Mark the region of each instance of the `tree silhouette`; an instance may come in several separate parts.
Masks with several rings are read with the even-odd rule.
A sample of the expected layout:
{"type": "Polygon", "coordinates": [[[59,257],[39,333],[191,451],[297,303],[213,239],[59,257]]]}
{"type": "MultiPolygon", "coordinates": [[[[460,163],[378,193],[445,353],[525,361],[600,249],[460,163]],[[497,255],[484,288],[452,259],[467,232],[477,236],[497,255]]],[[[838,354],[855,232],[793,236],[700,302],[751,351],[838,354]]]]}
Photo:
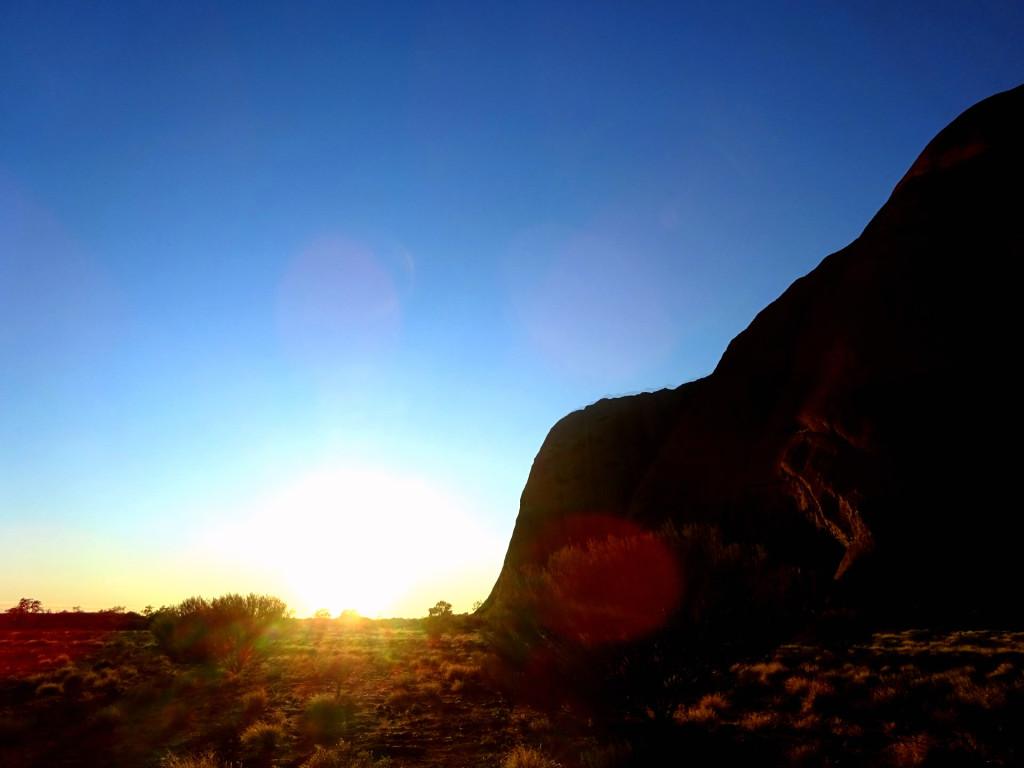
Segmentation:
{"type": "Polygon", "coordinates": [[[439,618],[451,617],[453,615],[452,606],[448,601],[441,600],[434,606],[428,609],[428,614],[430,617],[439,618]]]}
{"type": "Polygon", "coordinates": [[[37,599],[26,598],[22,597],[17,605],[6,610],[7,613],[15,615],[38,614],[44,612],[41,601],[37,599]]]}

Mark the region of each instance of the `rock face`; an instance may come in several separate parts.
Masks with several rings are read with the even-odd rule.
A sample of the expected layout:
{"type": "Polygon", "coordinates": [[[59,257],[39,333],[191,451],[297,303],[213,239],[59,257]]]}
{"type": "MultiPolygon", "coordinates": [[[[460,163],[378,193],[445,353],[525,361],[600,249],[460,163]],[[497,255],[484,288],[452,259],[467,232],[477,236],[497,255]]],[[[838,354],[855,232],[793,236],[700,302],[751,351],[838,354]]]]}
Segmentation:
{"type": "Polygon", "coordinates": [[[1024,85],[984,100],[961,115],[928,145],[860,237],[796,282],[734,339],[712,375],[676,389],[601,401],[565,417],[553,427],[534,461],[502,572],[486,605],[499,603],[509,575],[529,563],[539,564],[564,544],[604,533],[580,521],[614,518],[652,529],[669,519],[678,523],[714,521],[730,536],[763,542],[777,558],[824,572],[882,599],[950,605],[1001,604],[1017,612],[1015,593],[1023,580],[1015,566],[1017,447],[1020,423],[1015,352],[1019,347],[1018,295],[1011,270],[1024,253],[1024,90],[1024,85]]]}

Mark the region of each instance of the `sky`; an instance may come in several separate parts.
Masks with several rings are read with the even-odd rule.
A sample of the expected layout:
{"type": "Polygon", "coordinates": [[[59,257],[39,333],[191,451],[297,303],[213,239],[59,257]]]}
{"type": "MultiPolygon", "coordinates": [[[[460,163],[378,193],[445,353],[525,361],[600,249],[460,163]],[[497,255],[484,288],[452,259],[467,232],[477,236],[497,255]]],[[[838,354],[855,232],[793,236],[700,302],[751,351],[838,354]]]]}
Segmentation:
{"type": "Polygon", "coordinates": [[[792,282],[856,238],[928,141],[966,107],[1024,81],[1024,6],[1017,2],[338,2],[6,2],[0,5],[0,611],[28,596],[55,610],[172,605],[190,596],[252,591],[279,595],[301,615],[352,608],[367,616],[421,616],[442,598],[462,612],[487,596],[500,569],[531,463],[549,428],[562,416],[599,399],[679,385],[712,372],[729,341],[792,282]]]}

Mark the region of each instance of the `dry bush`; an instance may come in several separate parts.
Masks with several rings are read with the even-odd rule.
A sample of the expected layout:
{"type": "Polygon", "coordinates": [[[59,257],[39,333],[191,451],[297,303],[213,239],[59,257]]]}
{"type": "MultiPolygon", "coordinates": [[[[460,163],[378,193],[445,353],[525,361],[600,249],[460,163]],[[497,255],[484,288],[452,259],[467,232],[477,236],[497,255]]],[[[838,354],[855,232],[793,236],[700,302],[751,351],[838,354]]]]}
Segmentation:
{"type": "Polygon", "coordinates": [[[792,748],[788,751],[789,765],[795,768],[805,766],[817,766],[823,764],[819,752],[820,745],[815,742],[811,743],[798,745],[792,748]]]}
{"type": "Polygon", "coordinates": [[[354,716],[355,708],[354,703],[346,697],[340,697],[324,694],[317,694],[306,701],[304,708],[303,726],[305,730],[314,741],[319,742],[335,741],[346,731],[354,716]]]}
{"type": "Polygon", "coordinates": [[[874,684],[878,680],[875,674],[868,666],[849,663],[845,663],[840,670],[840,676],[849,684],[861,686],[874,684]]]}
{"type": "Polygon", "coordinates": [[[769,662],[760,662],[753,664],[745,665],[747,664],[734,665],[733,670],[738,673],[741,681],[746,682],[750,680],[755,680],[763,685],[768,685],[776,674],[788,671],[786,666],[778,660],[773,660],[769,662]]]}
{"type": "Polygon", "coordinates": [[[266,712],[269,704],[269,697],[265,689],[261,688],[249,691],[242,696],[241,701],[243,718],[250,722],[257,719],[266,712]]]}
{"type": "Polygon", "coordinates": [[[860,739],[864,734],[864,728],[859,725],[848,722],[839,717],[833,717],[829,722],[828,726],[831,733],[839,737],[850,739],[860,739]]]}
{"type": "Polygon", "coordinates": [[[525,736],[533,734],[543,734],[551,731],[553,724],[546,714],[530,709],[524,709],[517,707],[512,712],[509,719],[509,727],[521,736],[525,736]]]}
{"type": "Polygon", "coordinates": [[[709,707],[718,711],[724,711],[729,709],[731,704],[728,698],[723,694],[719,692],[714,692],[702,696],[698,703],[699,706],[704,706],[709,707]]]}
{"type": "Polygon", "coordinates": [[[471,681],[475,682],[480,680],[482,675],[482,667],[478,664],[467,664],[461,663],[443,662],[440,666],[439,671],[442,677],[448,681],[456,680],[471,681]]]}
{"type": "Polygon", "coordinates": [[[126,723],[127,717],[122,706],[118,703],[114,703],[100,709],[93,715],[91,723],[94,728],[101,731],[114,729],[126,723]]]}
{"type": "Polygon", "coordinates": [[[361,659],[350,653],[335,653],[327,657],[317,659],[314,665],[315,669],[314,673],[315,678],[331,688],[336,696],[340,696],[343,688],[355,678],[365,673],[364,666],[361,659]]]}
{"type": "Polygon", "coordinates": [[[951,703],[989,710],[1002,706],[1006,703],[1006,697],[999,684],[987,681],[983,684],[976,683],[972,677],[975,672],[974,667],[965,667],[934,675],[929,681],[938,689],[947,691],[947,698],[951,703]]]}
{"type": "Polygon", "coordinates": [[[935,745],[935,739],[926,732],[905,737],[890,745],[886,751],[886,756],[891,765],[897,768],[915,768],[923,763],[932,749],[935,745]]]}
{"type": "Polygon", "coordinates": [[[728,710],[732,704],[723,693],[715,692],[701,697],[694,706],[678,710],[675,716],[675,721],[682,722],[710,723],[718,720],[722,712],[728,710]]]}
{"type": "Polygon", "coordinates": [[[35,691],[36,696],[41,698],[48,697],[56,697],[63,694],[63,689],[60,683],[52,681],[48,681],[40,684],[35,691]]]}
{"type": "Polygon", "coordinates": [[[802,705],[802,711],[805,713],[811,712],[817,703],[822,699],[834,697],[836,694],[834,687],[828,682],[819,678],[815,678],[810,681],[804,692],[804,699],[802,705]]]}
{"type": "Polygon", "coordinates": [[[445,690],[444,684],[439,680],[428,680],[421,683],[418,687],[417,691],[420,696],[427,699],[439,699],[445,690]]]}
{"type": "Polygon", "coordinates": [[[501,763],[501,768],[560,768],[560,764],[544,755],[539,750],[521,745],[517,745],[510,752],[506,754],[501,763]]]}
{"type": "Polygon", "coordinates": [[[698,705],[692,707],[680,708],[675,715],[676,722],[687,722],[708,724],[718,719],[718,712],[711,707],[698,705]]]}
{"type": "Polygon", "coordinates": [[[756,711],[746,713],[742,716],[739,722],[740,727],[751,731],[762,730],[777,725],[779,717],[776,713],[765,711],[756,711]]]}
{"type": "Polygon", "coordinates": [[[906,696],[906,690],[902,685],[894,681],[892,682],[887,682],[871,689],[869,698],[872,705],[878,705],[887,704],[906,696]]]}
{"type": "Polygon", "coordinates": [[[86,689],[87,683],[88,675],[84,675],[78,672],[74,672],[65,677],[62,684],[64,694],[71,697],[77,697],[86,689]]]}
{"type": "Polygon", "coordinates": [[[632,748],[627,741],[613,744],[591,748],[583,751],[580,756],[580,768],[619,768],[631,765],[632,755],[632,748]]]}
{"type": "Polygon", "coordinates": [[[287,737],[285,730],[280,724],[263,721],[258,721],[245,729],[240,736],[242,750],[247,756],[255,758],[265,758],[278,750],[287,737]]]}
{"type": "Polygon", "coordinates": [[[0,712],[0,743],[13,740],[14,736],[23,732],[30,728],[32,723],[27,717],[22,714],[8,711],[6,712],[0,712]]]}
{"type": "Polygon", "coordinates": [[[386,708],[399,712],[406,711],[417,701],[417,697],[415,693],[407,687],[403,686],[390,691],[385,698],[383,703],[386,708]]]}
{"type": "Polygon", "coordinates": [[[175,755],[169,754],[161,760],[160,768],[223,768],[223,764],[216,759],[212,752],[205,752],[205,753],[189,755],[175,755]]]}
{"type": "Polygon", "coordinates": [[[273,624],[290,614],[286,604],[277,597],[252,593],[246,596],[230,593],[209,601],[199,596],[188,598],[177,606],[161,608],[154,616],[149,626],[159,646],[172,660],[190,663],[220,663],[234,669],[239,669],[260,650],[260,641],[273,624]]]}
{"type": "Polygon", "coordinates": [[[811,683],[810,679],[803,676],[796,675],[787,679],[783,685],[784,690],[789,694],[795,696],[799,695],[808,689],[811,683]]]}
{"type": "Polygon", "coordinates": [[[340,739],[335,745],[328,747],[316,746],[314,754],[302,764],[299,768],[389,768],[391,761],[388,757],[375,758],[370,751],[362,750],[357,750],[350,744],[340,739]]]}
{"type": "Polygon", "coordinates": [[[822,718],[817,714],[806,711],[791,721],[792,729],[806,731],[816,731],[820,729],[822,724],[822,718]]]}
{"type": "Polygon", "coordinates": [[[993,670],[986,675],[990,679],[994,679],[1002,677],[1008,677],[1016,671],[1016,667],[1011,663],[1007,662],[1003,662],[993,670]]]}

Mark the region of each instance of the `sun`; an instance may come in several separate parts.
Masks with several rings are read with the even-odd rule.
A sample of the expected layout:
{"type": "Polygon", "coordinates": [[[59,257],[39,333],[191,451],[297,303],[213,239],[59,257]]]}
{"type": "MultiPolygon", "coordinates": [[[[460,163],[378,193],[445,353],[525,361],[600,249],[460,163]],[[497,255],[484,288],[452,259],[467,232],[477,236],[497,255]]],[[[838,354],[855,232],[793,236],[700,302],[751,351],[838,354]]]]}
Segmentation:
{"type": "MultiPolygon", "coordinates": [[[[450,583],[461,567],[466,573],[479,572],[480,556],[494,549],[493,543],[470,518],[453,494],[418,476],[364,468],[334,467],[311,472],[294,480],[238,524],[217,534],[215,547],[234,558],[245,560],[266,574],[271,574],[300,617],[323,607],[335,614],[350,608],[365,616],[408,614],[408,600],[430,582],[450,583]]],[[[414,615],[425,613],[426,606],[420,606],[414,615]]]]}

